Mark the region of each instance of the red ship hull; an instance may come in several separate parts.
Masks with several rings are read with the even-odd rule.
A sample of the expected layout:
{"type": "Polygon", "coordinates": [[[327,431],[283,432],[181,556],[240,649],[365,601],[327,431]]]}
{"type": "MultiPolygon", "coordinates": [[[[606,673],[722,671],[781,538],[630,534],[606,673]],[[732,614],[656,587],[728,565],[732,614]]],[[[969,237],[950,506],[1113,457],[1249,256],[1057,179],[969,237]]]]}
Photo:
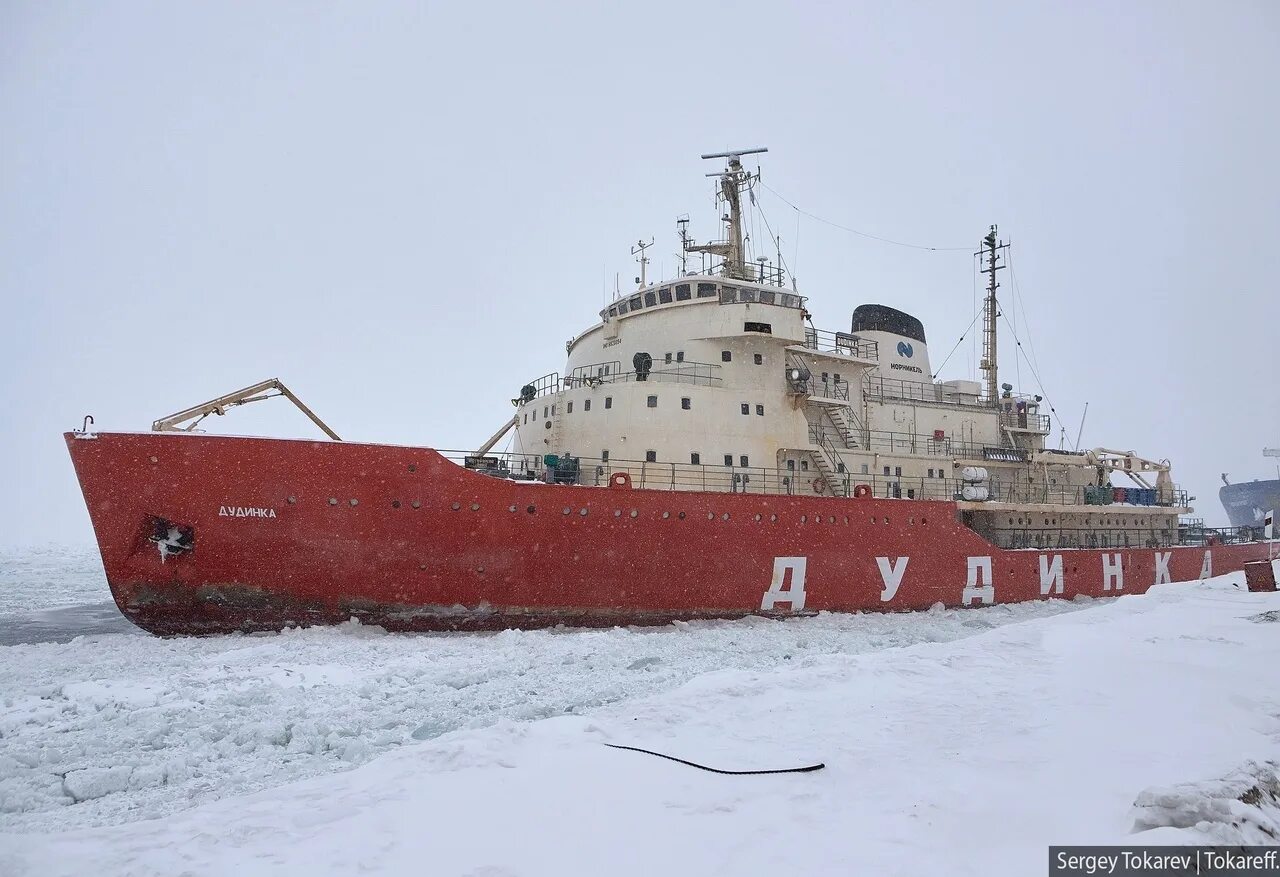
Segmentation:
{"type": "Polygon", "coordinates": [[[1267,558],[1264,542],[1200,547],[1033,550],[1001,550],[962,525],[952,502],[632,490],[629,486],[587,487],[504,480],[463,469],[429,448],[166,433],[105,434],[65,436],[93,523],[110,588],[122,613],[147,631],[163,635],[273,630],[292,625],[340,623],[353,617],[394,630],[460,630],[514,627],[659,623],[682,619],[890,610],[1142,593],[1154,584],[1240,570],[1246,561],[1267,558]],[[153,540],[158,527],[177,527],[190,536],[190,547],[170,556],[153,540]]]}

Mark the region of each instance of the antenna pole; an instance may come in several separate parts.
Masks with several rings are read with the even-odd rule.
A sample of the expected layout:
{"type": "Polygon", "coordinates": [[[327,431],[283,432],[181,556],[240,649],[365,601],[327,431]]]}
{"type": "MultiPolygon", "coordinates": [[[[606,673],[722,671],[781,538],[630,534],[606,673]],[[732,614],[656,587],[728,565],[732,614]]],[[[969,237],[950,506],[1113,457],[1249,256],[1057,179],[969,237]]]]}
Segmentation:
{"type": "Polygon", "coordinates": [[[644,288],[647,282],[646,271],[647,265],[650,260],[644,252],[655,243],[652,238],[648,243],[639,240],[636,246],[631,248],[631,254],[634,256],[638,255],[637,261],[640,265],[640,275],[636,278],[639,288],[644,288]]]}
{"type": "Polygon", "coordinates": [[[721,153],[702,154],[702,159],[723,158],[728,160],[724,171],[707,175],[719,177],[719,196],[723,198],[729,210],[723,218],[728,225],[727,240],[723,242],[696,246],[690,245],[686,249],[722,257],[721,271],[725,276],[745,280],[753,280],[752,273],[747,266],[745,258],[740,193],[759,177],[759,172],[754,174],[743,169],[741,159],[743,155],[767,152],[767,148],[762,147],[721,153]]]}
{"type": "Polygon", "coordinates": [[[997,242],[997,225],[992,225],[988,234],[984,237],[979,251],[975,255],[986,261],[986,267],[981,268],[980,272],[988,275],[987,295],[984,302],[984,325],[983,356],[979,366],[986,376],[986,393],[990,404],[998,404],[999,392],[997,353],[997,318],[999,314],[996,292],[1000,285],[996,279],[996,271],[1004,269],[1004,265],[999,264],[1001,250],[1006,250],[1009,245],[1003,242],[997,242]]]}

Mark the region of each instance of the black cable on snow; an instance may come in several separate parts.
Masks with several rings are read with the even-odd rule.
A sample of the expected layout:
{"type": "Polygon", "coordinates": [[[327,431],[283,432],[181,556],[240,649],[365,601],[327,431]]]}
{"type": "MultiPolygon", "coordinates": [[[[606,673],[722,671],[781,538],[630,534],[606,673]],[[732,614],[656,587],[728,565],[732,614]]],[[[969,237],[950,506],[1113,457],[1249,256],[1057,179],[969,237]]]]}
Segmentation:
{"type": "Polygon", "coordinates": [[[607,743],[603,744],[611,748],[633,751],[651,755],[713,773],[727,775],[754,775],[810,772],[819,770],[825,767],[824,763],[792,768],[760,770],[724,770],[706,766],[672,756],[641,748],[607,743]]]}

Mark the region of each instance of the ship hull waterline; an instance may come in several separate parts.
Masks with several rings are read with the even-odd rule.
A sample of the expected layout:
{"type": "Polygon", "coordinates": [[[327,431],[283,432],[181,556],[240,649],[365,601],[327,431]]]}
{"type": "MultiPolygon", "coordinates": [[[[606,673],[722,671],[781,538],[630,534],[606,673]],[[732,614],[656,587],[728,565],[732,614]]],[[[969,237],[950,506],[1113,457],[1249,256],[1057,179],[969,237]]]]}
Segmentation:
{"type": "Polygon", "coordinates": [[[1004,550],[962,525],[953,502],[738,494],[545,484],[496,478],[459,467],[431,448],[177,433],[66,434],[66,439],[94,528],[111,592],[123,615],[153,634],[168,635],[261,631],[358,620],[393,630],[485,630],[559,625],[610,626],[751,615],[792,616],[826,612],[894,611],[1142,593],[1155,584],[1233,572],[1268,555],[1267,543],[1151,548],[1004,550]],[[166,548],[155,540],[168,527],[189,536],[189,548],[166,548]]]}

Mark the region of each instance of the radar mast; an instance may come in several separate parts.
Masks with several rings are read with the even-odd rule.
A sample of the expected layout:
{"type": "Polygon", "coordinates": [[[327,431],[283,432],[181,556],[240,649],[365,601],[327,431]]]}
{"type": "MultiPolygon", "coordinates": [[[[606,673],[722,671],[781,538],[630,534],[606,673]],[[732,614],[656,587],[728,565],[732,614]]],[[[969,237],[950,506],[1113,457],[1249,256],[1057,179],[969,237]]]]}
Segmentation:
{"type": "Polygon", "coordinates": [[[705,253],[723,258],[721,273],[725,276],[741,280],[754,280],[754,274],[747,266],[745,258],[741,209],[741,193],[760,177],[759,172],[753,174],[742,169],[741,156],[768,152],[767,148],[761,147],[717,153],[703,154],[702,159],[726,158],[727,162],[723,171],[706,175],[719,177],[719,196],[727,205],[728,211],[722,218],[728,227],[726,240],[699,245],[686,241],[684,245],[684,251],[705,253]]]}

